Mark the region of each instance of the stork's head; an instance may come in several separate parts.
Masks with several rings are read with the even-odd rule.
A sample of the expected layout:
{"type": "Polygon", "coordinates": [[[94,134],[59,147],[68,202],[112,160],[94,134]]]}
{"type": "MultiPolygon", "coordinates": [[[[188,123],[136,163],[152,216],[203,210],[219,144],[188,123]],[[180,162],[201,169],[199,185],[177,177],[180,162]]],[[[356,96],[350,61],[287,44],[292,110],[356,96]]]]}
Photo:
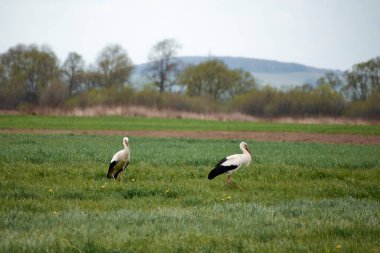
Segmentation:
{"type": "Polygon", "coordinates": [[[124,137],[123,140],[123,144],[125,148],[128,148],[129,146],[129,138],[128,137],[124,137]]]}
{"type": "Polygon", "coordinates": [[[250,156],[251,154],[251,153],[246,142],[241,142],[240,145],[240,149],[244,152],[245,151],[249,153],[250,156]]]}

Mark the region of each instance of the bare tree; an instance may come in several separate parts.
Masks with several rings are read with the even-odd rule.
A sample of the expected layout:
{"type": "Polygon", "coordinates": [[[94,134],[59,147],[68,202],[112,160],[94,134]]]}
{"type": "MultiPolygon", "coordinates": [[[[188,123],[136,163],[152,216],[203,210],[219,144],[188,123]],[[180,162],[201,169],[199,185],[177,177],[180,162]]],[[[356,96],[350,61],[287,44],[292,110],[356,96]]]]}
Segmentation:
{"type": "Polygon", "coordinates": [[[338,92],[341,90],[343,83],[343,82],[337,74],[331,71],[329,71],[325,73],[324,76],[320,77],[316,82],[317,86],[327,85],[331,87],[333,89],[338,92]]]}
{"type": "Polygon", "coordinates": [[[353,66],[352,70],[346,71],[345,75],[347,82],[345,89],[349,92],[350,95],[353,100],[366,100],[371,94],[379,96],[380,92],[380,57],[377,57],[365,62],[357,64],[353,66]]]}
{"type": "Polygon", "coordinates": [[[150,52],[149,57],[150,64],[147,71],[148,78],[159,88],[159,92],[162,93],[168,88],[174,85],[178,73],[180,61],[176,57],[181,46],[176,40],[172,39],[166,39],[161,41],[154,45],[150,52]]]}

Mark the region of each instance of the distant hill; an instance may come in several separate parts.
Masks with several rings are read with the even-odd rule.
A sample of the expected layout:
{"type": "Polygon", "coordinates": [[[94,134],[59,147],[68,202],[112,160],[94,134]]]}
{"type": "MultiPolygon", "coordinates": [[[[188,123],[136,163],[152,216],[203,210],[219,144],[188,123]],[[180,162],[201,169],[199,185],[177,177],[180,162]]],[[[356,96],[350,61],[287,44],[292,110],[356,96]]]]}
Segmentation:
{"type": "MultiPolygon", "coordinates": [[[[211,57],[189,56],[185,56],[183,57],[179,57],[184,67],[193,64],[195,65],[210,59],[218,59],[222,61],[231,69],[242,69],[251,73],[262,85],[269,84],[276,87],[282,87],[302,85],[306,83],[315,84],[316,80],[322,76],[328,71],[332,71],[340,76],[344,73],[340,70],[336,70],[317,68],[296,63],[290,63],[268,60],[239,57],[211,57]]],[[[132,77],[132,81],[137,88],[141,88],[147,81],[144,77],[144,71],[148,65],[147,63],[136,66],[135,71],[132,77]]]]}

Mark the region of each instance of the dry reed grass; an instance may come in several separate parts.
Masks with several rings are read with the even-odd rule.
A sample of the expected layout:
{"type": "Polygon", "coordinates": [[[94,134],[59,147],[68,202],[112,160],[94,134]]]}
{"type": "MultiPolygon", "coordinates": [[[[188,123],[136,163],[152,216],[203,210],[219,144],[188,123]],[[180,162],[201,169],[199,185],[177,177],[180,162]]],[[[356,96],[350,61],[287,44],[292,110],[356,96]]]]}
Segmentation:
{"type": "Polygon", "coordinates": [[[160,118],[196,119],[207,120],[230,121],[247,121],[254,122],[263,121],[281,123],[315,124],[340,124],[363,125],[376,125],[380,124],[380,121],[347,118],[321,117],[282,117],[264,118],[247,115],[239,112],[223,113],[200,113],[180,111],[165,109],[151,108],[140,106],[129,105],[127,106],[115,106],[111,107],[103,106],[96,106],[84,108],[65,109],[41,107],[26,111],[8,110],[0,110],[0,114],[32,114],[43,115],[66,116],[84,116],[88,117],[97,116],[114,116],[133,117],[160,118]]]}

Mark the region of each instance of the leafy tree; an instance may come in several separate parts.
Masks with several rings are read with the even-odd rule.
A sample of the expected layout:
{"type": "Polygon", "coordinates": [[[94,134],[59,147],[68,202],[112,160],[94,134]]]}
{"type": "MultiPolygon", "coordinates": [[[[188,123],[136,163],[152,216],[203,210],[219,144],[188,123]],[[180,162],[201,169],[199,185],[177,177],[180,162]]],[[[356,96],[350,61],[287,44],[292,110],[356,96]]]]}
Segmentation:
{"type": "Polygon", "coordinates": [[[257,87],[257,83],[255,79],[250,72],[245,71],[241,69],[236,69],[238,70],[231,70],[229,71],[231,86],[229,90],[228,91],[229,96],[232,97],[239,94],[244,93],[252,89],[257,87]]]}
{"type": "Polygon", "coordinates": [[[40,48],[34,45],[27,46],[25,45],[17,45],[17,46],[9,49],[5,54],[1,55],[0,60],[1,79],[0,83],[1,89],[1,96],[8,100],[12,100],[13,106],[21,101],[32,103],[37,103],[41,92],[46,87],[50,85],[53,80],[59,79],[59,75],[60,71],[58,65],[58,60],[54,53],[49,49],[45,47],[40,48]]]}
{"type": "Polygon", "coordinates": [[[176,57],[181,46],[176,40],[172,39],[166,39],[161,41],[154,45],[149,54],[149,59],[150,63],[147,69],[147,75],[150,80],[159,88],[159,92],[162,93],[175,84],[176,84],[176,78],[178,74],[179,70],[180,62],[176,57]]]}
{"type": "Polygon", "coordinates": [[[101,52],[97,60],[97,74],[93,74],[90,78],[95,79],[99,78],[97,81],[100,87],[108,87],[114,86],[119,88],[123,87],[128,80],[131,74],[133,69],[133,65],[126,52],[121,46],[117,45],[111,45],[104,48],[101,52]]]}
{"type": "Polygon", "coordinates": [[[254,78],[249,72],[245,72],[241,70],[229,70],[226,64],[219,60],[214,59],[199,64],[195,66],[188,66],[181,74],[180,79],[180,83],[187,86],[187,94],[190,96],[206,96],[214,100],[230,97],[239,94],[255,87],[256,83],[254,78]]]}
{"type": "Polygon", "coordinates": [[[82,56],[74,52],[70,52],[64,63],[62,67],[63,73],[67,79],[68,85],[68,90],[69,96],[70,96],[80,89],[80,85],[83,80],[85,69],[84,71],[85,63],[82,57],[82,56]]]}

